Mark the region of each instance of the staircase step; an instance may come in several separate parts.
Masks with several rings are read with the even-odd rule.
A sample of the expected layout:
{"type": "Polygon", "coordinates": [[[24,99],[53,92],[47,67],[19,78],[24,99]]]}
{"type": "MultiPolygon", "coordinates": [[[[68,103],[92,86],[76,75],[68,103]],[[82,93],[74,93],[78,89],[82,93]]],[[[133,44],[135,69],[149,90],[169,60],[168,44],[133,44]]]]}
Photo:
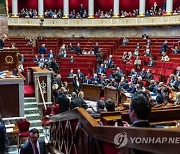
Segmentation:
{"type": "Polygon", "coordinates": [[[30,126],[33,127],[40,127],[41,125],[41,120],[30,120],[29,123],[30,121],[30,126]]]}
{"type": "Polygon", "coordinates": [[[17,145],[10,145],[12,146],[7,146],[7,152],[5,153],[12,154],[18,154],[18,150],[17,145]]]}
{"type": "Polygon", "coordinates": [[[36,101],[35,97],[25,97],[24,100],[25,104],[27,102],[36,102],[36,101]]]}
{"type": "Polygon", "coordinates": [[[25,114],[27,115],[28,114],[32,114],[39,113],[40,112],[38,108],[36,107],[32,108],[25,108],[25,114]]]}
{"type": "Polygon", "coordinates": [[[24,104],[25,108],[32,108],[37,107],[37,103],[35,102],[27,102],[25,103],[24,104]]]}
{"type": "Polygon", "coordinates": [[[40,117],[39,113],[35,113],[33,114],[25,114],[25,118],[26,117],[28,121],[34,120],[38,120],[41,119],[41,115],[40,117]]]}

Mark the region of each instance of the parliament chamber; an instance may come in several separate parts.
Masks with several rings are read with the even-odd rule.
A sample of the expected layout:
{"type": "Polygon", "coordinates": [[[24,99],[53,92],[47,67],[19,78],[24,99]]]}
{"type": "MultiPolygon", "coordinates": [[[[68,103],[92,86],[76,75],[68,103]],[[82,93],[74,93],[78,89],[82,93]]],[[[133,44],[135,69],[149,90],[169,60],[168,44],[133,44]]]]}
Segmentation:
{"type": "MultiPolygon", "coordinates": [[[[6,146],[6,153],[23,153],[24,144],[31,139],[30,134],[32,129],[37,128],[40,140],[46,141],[46,153],[85,154],[144,154],[148,153],[161,154],[180,153],[179,145],[180,121],[180,0],[69,0],[3,0],[0,4],[0,117],[0,125],[6,126],[6,131],[9,142],[6,146]]],[[[32,152],[37,153],[35,148],[32,144],[32,152]]],[[[39,143],[39,153],[42,150],[39,143]]]]}

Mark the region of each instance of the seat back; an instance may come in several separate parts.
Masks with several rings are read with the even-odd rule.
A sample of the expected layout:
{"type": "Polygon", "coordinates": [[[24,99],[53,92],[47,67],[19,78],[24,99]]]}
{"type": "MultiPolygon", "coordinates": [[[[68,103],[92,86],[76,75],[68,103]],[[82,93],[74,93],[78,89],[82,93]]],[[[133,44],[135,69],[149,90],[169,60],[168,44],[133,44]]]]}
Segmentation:
{"type": "Polygon", "coordinates": [[[43,109],[43,116],[50,115],[51,115],[52,111],[52,108],[50,107],[46,107],[46,111],[44,107],[43,109]]]}
{"type": "Polygon", "coordinates": [[[58,114],[59,114],[59,110],[60,108],[58,104],[55,105],[53,110],[55,115],[58,114]]]}
{"type": "Polygon", "coordinates": [[[29,131],[30,124],[31,123],[25,120],[21,120],[23,121],[19,121],[18,124],[17,122],[18,126],[20,132],[24,132],[29,131]]]}

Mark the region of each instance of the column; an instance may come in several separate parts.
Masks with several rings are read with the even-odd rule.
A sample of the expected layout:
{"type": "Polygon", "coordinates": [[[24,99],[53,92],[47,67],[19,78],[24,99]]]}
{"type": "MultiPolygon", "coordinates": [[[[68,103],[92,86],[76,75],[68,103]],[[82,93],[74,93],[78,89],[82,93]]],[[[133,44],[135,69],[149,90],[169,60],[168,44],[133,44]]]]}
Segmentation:
{"type": "Polygon", "coordinates": [[[139,0],[139,16],[145,16],[145,10],[146,4],[146,0],[139,0]]]}
{"type": "Polygon", "coordinates": [[[114,0],[114,7],[113,11],[114,15],[112,16],[116,17],[119,17],[119,0],[114,0]]]}
{"type": "Polygon", "coordinates": [[[166,3],[166,15],[172,15],[173,9],[173,0],[167,0],[166,3]]]}
{"type": "Polygon", "coordinates": [[[69,0],[64,0],[63,3],[64,17],[62,18],[68,18],[69,16],[69,0]]]}
{"type": "Polygon", "coordinates": [[[18,17],[18,0],[12,0],[12,17],[18,17]]]}
{"type": "Polygon", "coordinates": [[[38,0],[38,16],[40,17],[44,17],[44,0],[38,0]]]}
{"type": "Polygon", "coordinates": [[[87,18],[93,18],[94,16],[94,0],[88,0],[88,11],[89,17],[87,18]]]}

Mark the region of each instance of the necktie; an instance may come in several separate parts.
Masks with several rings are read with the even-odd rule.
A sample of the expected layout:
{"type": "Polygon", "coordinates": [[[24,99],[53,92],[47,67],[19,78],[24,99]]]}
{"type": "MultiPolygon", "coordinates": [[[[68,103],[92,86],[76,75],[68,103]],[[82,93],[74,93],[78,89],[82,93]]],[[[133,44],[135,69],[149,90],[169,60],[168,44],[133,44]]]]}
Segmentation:
{"type": "Polygon", "coordinates": [[[35,152],[35,154],[39,154],[39,151],[37,147],[37,144],[34,144],[35,152]]]}

